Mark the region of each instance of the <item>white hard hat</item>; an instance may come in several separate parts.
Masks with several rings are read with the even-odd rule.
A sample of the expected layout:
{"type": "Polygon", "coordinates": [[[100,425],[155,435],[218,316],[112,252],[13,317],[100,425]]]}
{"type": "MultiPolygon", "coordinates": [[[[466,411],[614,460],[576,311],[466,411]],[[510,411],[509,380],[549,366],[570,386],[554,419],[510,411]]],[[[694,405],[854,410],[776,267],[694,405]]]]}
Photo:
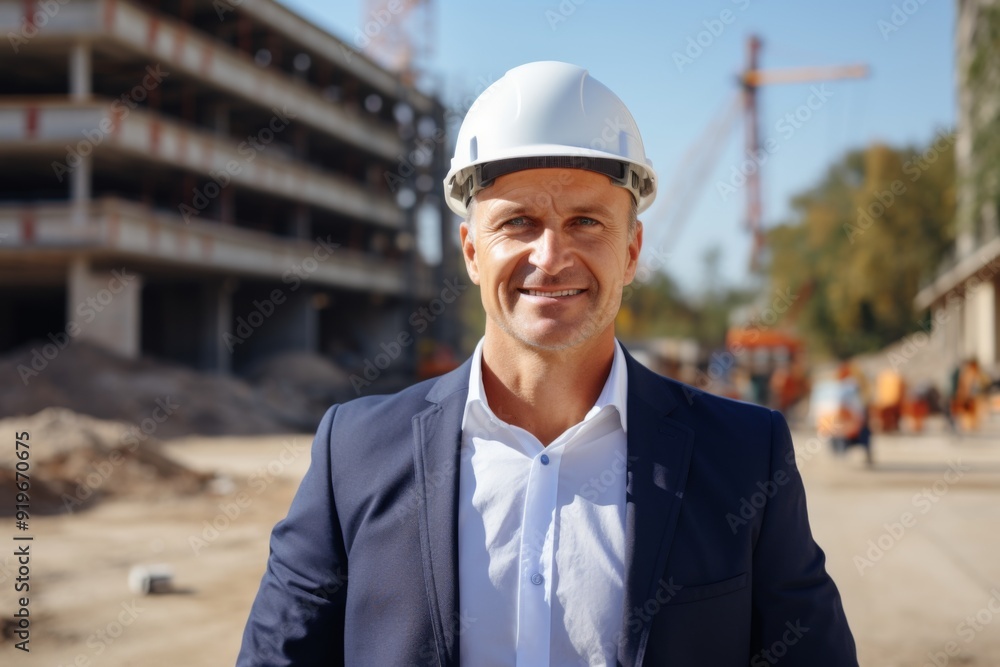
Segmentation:
{"type": "Polygon", "coordinates": [[[446,200],[452,211],[461,216],[467,215],[467,207],[473,196],[499,176],[524,169],[549,167],[580,168],[608,175],[615,184],[626,188],[634,195],[639,213],[648,208],[656,195],[656,175],[645,153],[638,128],[629,110],[613,92],[578,66],[556,61],[540,61],[513,68],[483,92],[469,110],[459,131],[451,167],[444,182],[446,200]]]}

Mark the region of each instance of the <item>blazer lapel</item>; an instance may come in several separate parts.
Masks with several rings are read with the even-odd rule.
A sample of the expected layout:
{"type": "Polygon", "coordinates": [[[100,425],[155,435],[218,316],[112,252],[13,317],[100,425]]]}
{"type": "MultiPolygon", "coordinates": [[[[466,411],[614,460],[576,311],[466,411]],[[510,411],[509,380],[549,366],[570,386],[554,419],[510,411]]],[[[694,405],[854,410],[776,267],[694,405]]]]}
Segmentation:
{"type": "Polygon", "coordinates": [[[653,615],[672,593],[672,582],[662,579],[684,493],[692,452],[694,433],[690,428],[666,416],[677,406],[676,394],[664,379],[639,364],[626,352],[628,367],[628,413],[625,546],[626,573],[622,641],[619,645],[618,662],[625,667],[641,665],[653,615]]]}
{"type": "Polygon", "coordinates": [[[413,417],[415,485],[423,501],[418,515],[423,569],[439,665],[451,667],[459,664],[458,626],[459,622],[458,575],[458,506],[460,461],[462,437],[461,426],[467,395],[471,360],[467,360],[462,366],[438,379],[426,397],[431,405],[413,417]]]}

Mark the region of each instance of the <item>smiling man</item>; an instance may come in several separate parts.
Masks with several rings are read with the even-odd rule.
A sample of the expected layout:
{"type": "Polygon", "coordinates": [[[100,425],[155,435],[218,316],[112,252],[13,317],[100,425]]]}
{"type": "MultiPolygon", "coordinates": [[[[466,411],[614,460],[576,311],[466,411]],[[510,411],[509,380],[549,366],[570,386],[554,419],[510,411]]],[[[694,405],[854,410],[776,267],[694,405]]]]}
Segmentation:
{"type": "Polygon", "coordinates": [[[503,175],[479,194],[474,217],[460,228],[467,269],[473,282],[480,286],[487,319],[482,349],[484,382],[489,405],[548,445],[555,437],[581,420],[594,404],[610,372],[615,347],[614,321],[620,306],[623,287],[634,278],[642,235],[640,224],[635,218],[635,201],[626,189],[612,185],[607,176],[582,169],[536,168],[503,175]]]}
{"type": "Polygon", "coordinates": [[[624,288],[634,277],[643,237],[638,216],[655,198],[656,180],[634,120],[621,100],[584,70],[561,62],[536,62],[513,69],[477,99],[460,130],[445,190],[451,209],[466,218],[459,233],[468,274],[479,285],[488,323],[472,357],[456,371],[390,396],[368,397],[332,407],[319,427],[308,472],[287,516],[273,530],[269,563],[246,628],[238,665],[711,665],[715,667],[781,664],[814,667],[856,665],[855,648],[836,587],[824,569],[824,555],[812,538],[789,430],[780,413],[698,392],[641,367],[616,341],[613,328],[624,288]]]}

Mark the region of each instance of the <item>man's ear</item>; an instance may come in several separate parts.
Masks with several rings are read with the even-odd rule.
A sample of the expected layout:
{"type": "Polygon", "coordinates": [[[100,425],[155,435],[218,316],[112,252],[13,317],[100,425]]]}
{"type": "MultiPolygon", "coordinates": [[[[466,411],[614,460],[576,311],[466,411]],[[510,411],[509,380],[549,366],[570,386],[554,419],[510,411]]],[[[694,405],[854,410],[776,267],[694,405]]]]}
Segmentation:
{"type": "Polygon", "coordinates": [[[460,232],[460,240],[464,261],[471,281],[476,285],[480,285],[475,245],[472,233],[471,234],[470,223],[468,220],[461,223],[459,230],[460,232]]]}
{"type": "Polygon", "coordinates": [[[641,221],[637,220],[636,225],[635,233],[630,235],[628,247],[627,251],[628,255],[626,270],[624,278],[624,285],[628,285],[633,282],[638,266],[638,262],[643,239],[643,226],[641,221]]]}

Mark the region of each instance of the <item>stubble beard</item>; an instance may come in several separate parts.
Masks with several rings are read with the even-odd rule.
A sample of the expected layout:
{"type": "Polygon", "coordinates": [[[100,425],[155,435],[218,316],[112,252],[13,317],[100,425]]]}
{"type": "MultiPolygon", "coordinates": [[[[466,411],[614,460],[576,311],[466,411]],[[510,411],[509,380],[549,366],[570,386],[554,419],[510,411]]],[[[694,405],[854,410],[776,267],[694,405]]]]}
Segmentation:
{"type": "Polygon", "coordinates": [[[513,324],[515,318],[489,318],[504,334],[524,345],[532,348],[549,351],[560,351],[577,347],[598,335],[614,324],[617,310],[609,305],[605,312],[600,312],[591,317],[585,315],[583,322],[575,326],[574,335],[555,343],[542,342],[528,336],[521,330],[513,324]]]}

